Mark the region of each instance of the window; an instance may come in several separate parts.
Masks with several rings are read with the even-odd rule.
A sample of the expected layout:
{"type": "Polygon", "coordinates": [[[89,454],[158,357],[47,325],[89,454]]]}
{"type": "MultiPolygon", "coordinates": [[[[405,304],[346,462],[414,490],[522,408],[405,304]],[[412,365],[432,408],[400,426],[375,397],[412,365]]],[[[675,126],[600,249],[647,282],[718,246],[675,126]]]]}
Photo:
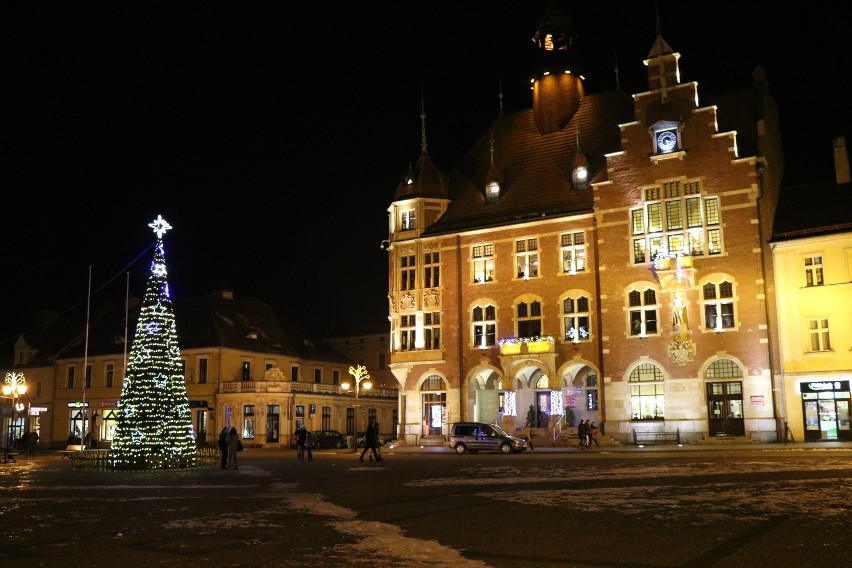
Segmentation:
{"type": "Polygon", "coordinates": [[[244,405],[243,427],[242,438],[254,438],[255,426],[254,409],[254,405],[244,405]]]}
{"type": "Polygon", "coordinates": [[[633,237],[632,245],[633,261],[637,264],[652,261],[658,255],[679,253],[697,256],[721,254],[721,233],[718,197],[702,197],[701,181],[697,180],[674,180],[643,190],[643,205],[630,211],[630,224],[633,237]]]}
{"type": "Polygon", "coordinates": [[[816,286],[820,286],[824,284],[823,277],[823,265],[821,256],[809,256],[804,259],[806,283],[807,287],[816,286]]]}
{"type": "Polygon", "coordinates": [[[412,351],[415,349],[416,333],[416,319],[414,314],[400,316],[400,351],[412,351]]]}
{"type": "Polygon", "coordinates": [[[414,209],[410,209],[408,210],[403,210],[401,213],[401,228],[403,231],[412,230],[416,228],[416,213],[414,209]]]}
{"type": "Polygon", "coordinates": [[[251,380],[251,361],[242,361],[241,376],[242,381],[247,381],[251,380]]]}
{"type": "Polygon", "coordinates": [[[532,338],[541,336],[542,325],[541,322],[541,305],[539,301],[532,301],[528,303],[524,302],[518,303],[516,307],[518,336],[522,338],[532,338]]]}
{"type": "Polygon", "coordinates": [[[107,363],[105,370],[105,387],[113,387],[115,366],[113,363],[107,363]]]}
{"type": "Polygon", "coordinates": [[[524,278],[537,277],[539,274],[538,238],[525,239],[517,240],[515,244],[516,254],[516,265],[518,278],[524,278]]]}
{"type": "Polygon", "coordinates": [[[314,380],[315,384],[321,384],[322,382],[322,369],[318,368],[314,368],[314,380]]]}
{"type": "Polygon", "coordinates": [[[477,245],[472,247],[473,269],[473,282],[478,283],[491,282],[494,278],[494,251],[492,243],[491,244],[477,245]]]}
{"type": "Polygon", "coordinates": [[[584,232],[580,231],[578,232],[561,234],[562,267],[563,273],[573,274],[579,272],[584,272],[586,269],[586,244],[584,232]]]}
{"type": "Polygon", "coordinates": [[[292,367],[291,365],[291,381],[294,382],[298,382],[299,380],[299,368],[297,365],[293,365],[292,367]]]}
{"type": "Polygon", "coordinates": [[[819,351],[830,351],[831,349],[829,334],[829,324],[827,318],[810,319],[808,323],[810,339],[810,351],[814,352],[819,351]]]}
{"type": "Polygon", "coordinates": [[[202,384],[207,383],[208,375],[208,358],[204,357],[200,357],[198,361],[198,382],[202,384]]]}
{"type": "Polygon", "coordinates": [[[416,276],[416,256],[412,254],[410,255],[404,255],[400,257],[400,286],[401,290],[412,290],[415,288],[416,276]]]}
{"type": "Polygon", "coordinates": [[[586,295],[573,294],[563,299],[562,305],[563,309],[563,339],[574,342],[585,341],[590,341],[590,326],[589,299],[586,295]]]}
{"type": "Polygon", "coordinates": [[[321,426],[323,430],[331,430],[331,406],[323,406],[321,409],[321,426]]]}
{"type": "Polygon", "coordinates": [[[440,287],[440,253],[436,252],[424,253],[424,287],[427,288],[440,287]]]}
{"type": "Polygon", "coordinates": [[[340,383],[340,371],[336,369],[332,371],[332,384],[335,385],[339,385],[340,383]]]}
{"type": "Polygon", "coordinates": [[[704,309],[705,329],[719,332],[723,329],[730,329],[735,327],[734,306],[734,299],[733,284],[727,281],[722,281],[718,283],[711,282],[705,283],[702,287],[702,292],[704,309]]]}
{"type": "Polygon", "coordinates": [[[87,388],[91,388],[92,386],[92,373],[93,369],[91,364],[90,364],[86,366],[85,375],[85,387],[87,388]]]}
{"type": "Polygon", "coordinates": [[[586,409],[592,411],[598,410],[599,406],[598,399],[598,379],[596,374],[592,373],[586,376],[585,385],[586,383],[586,409]]]}
{"type": "Polygon", "coordinates": [[[633,420],[659,420],[664,418],[664,386],[662,373],[656,365],[646,363],[638,365],[631,373],[629,379],[631,398],[631,416],[633,420]]]}
{"type": "Polygon", "coordinates": [[[658,333],[657,320],[658,322],[658,307],[655,289],[649,287],[644,289],[634,289],[629,291],[627,297],[628,301],[629,327],[631,336],[644,336],[658,333]]]}
{"type": "Polygon", "coordinates": [[[440,312],[426,312],[424,315],[424,324],[423,328],[425,344],[424,349],[439,349],[441,346],[441,316],[440,312]]]}
{"type": "Polygon", "coordinates": [[[384,353],[379,353],[378,356],[377,368],[381,370],[387,368],[387,361],[386,354],[384,353]]]}
{"type": "Polygon", "coordinates": [[[66,374],[66,387],[69,389],[73,389],[75,380],[75,366],[68,366],[66,374]]]}
{"type": "Polygon", "coordinates": [[[496,308],[489,304],[484,306],[475,306],[472,311],[472,335],[474,347],[482,348],[491,347],[496,345],[496,308]]]}

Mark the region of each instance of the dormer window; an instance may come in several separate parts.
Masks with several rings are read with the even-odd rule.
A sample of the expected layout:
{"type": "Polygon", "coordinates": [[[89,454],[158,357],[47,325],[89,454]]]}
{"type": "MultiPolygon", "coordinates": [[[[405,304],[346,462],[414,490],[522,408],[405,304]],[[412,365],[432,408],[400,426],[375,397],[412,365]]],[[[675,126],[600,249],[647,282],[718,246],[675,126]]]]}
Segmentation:
{"type": "Polygon", "coordinates": [[[486,203],[493,203],[498,201],[500,197],[500,186],[499,182],[495,181],[490,181],[486,187],[486,203]]]}
{"type": "Polygon", "coordinates": [[[416,228],[416,214],[414,208],[409,210],[405,210],[401,212],[401,230],[412,230],[416,228]]]}
{"type": "Polygon", "coordinates": [[[588,185],[588,167],[581,165],[577,165],[579,166],[575,166],[572,172],[572,184],[575,189],[585,189],[588,185]]]}

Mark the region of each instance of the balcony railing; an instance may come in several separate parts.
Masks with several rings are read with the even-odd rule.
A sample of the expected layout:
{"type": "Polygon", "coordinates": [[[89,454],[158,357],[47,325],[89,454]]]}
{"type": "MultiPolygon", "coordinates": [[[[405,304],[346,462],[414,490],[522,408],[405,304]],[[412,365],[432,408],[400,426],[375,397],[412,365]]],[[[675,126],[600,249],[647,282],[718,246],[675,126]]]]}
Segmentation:
{"type": "MultiPolygon", "coordinates": [[[[344,395],[345,391],[338,385],[302,382],[278,381],[231,381],[220,383],[220,393],[310,393],[334,395],[344,395]]],[[[375,398],[398,398],[399,389],[374,388],[360,392],[360,397],[375,398]]]]}
{"type": "Polygon", "coordinates": [[[499,343],[500,353],[502,355],[537,354],[544,353],[551,353],[555,352],[555,338],[549,337],[519,338],[513,338],[501,339],[499,343]]]}

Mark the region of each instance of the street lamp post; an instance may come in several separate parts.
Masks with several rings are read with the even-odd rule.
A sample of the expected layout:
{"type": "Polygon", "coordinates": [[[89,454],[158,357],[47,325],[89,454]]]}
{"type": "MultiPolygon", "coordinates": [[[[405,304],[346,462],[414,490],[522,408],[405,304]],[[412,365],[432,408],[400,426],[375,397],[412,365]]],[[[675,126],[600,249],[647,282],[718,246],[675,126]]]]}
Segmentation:
{"type": "MultiPolygon", "coordinates": [[[[349,367],[349,373],[353,376],[355,384],[355,400],[359,398],[361,383],[364,383],[363,389],[368,390],[372,387],[369,375],[365,366],[363,365],[359,365],[356,367],[349,367]]],[[[355,430],[354,435],[356,439],[353,445],[357,452],[357,409],[358,405],[353,404],[353,408],[355,408],[355,430]]],[[[343,390],[348,392],[352,385],[347,382],[345,382],[340,385],[343,390]]]]}
{"type": "Polygon", "coordinates": [[[9,398],[12,403],[12,411],[8,431],[8,435],[4,449],[4,464],[14,459],[10,454],[11,446],[14,440],[14,432],[13,428],[17,418],[18,404],[17,399],[26,392],[27,387],[23,373],[18,373],[10,372],[6,374],[5,383],[2,388],[4,398],[9,398]]]}

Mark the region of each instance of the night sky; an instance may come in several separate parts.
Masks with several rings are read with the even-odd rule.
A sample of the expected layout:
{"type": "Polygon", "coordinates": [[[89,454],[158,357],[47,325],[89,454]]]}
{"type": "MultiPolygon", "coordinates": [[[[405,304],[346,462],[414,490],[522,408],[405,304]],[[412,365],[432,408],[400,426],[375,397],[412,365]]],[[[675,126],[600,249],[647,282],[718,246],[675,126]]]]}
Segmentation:
{"type": "MultiPolygon", "coordinates": [[[[497,116],[500,84],[506,113],[530,107],[530,40],[548,2],[524,0],[352,1],[344,2],[4,2],[2,8],[2,163],[6,232],[5,273],[0,280],[0,349],[31,328],[39,309],[64,311],[86,301],[91,266],[92,301],[124,301],[127,271],[131,272],[130,295],[142,296],[155,235],[147,225],[160,213],[174,228],[164,237],[173,297],[201,295],[222,287],[263,299],[322,336],[387,332],[387,254],[379,246],[387,236],[387,210],[400,179],[420,154],[421,100],[425,101],[428,150],[435,164],[446,173],[497,116]]],[[[750,85],[754,66],[764,67],[779,105],[789,183],[832,178],[832,137],[850,132],[848,77],[852,76],[848,22],[840,2],[679,2],[659,1],[661,34],[681,57],[681,80],[699,82],[699,95],[750,85]]],[[[644,61],[657,32],[655,1],[569,3],[584,61],[587,93],[615,88],[617,62],[620,87],[629,94],[648,90],[644,61]]]]}

